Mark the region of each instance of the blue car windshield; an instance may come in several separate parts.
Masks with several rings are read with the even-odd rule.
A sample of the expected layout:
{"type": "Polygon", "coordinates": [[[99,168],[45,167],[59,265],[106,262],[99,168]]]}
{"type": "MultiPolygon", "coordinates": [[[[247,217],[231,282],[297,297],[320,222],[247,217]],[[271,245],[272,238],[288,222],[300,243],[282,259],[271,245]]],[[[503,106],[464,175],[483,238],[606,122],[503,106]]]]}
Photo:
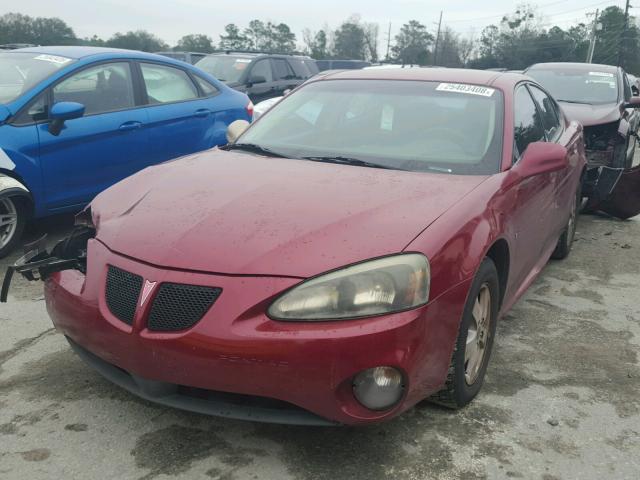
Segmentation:
{"type": "Polygon", "coordinates": [[[60,56],[37,53],[15,52],[7,52],[5,53],[0,53],[0,104],[12,102],[58,70],[70,64],[73,60],[69,58],[60,56]]]}

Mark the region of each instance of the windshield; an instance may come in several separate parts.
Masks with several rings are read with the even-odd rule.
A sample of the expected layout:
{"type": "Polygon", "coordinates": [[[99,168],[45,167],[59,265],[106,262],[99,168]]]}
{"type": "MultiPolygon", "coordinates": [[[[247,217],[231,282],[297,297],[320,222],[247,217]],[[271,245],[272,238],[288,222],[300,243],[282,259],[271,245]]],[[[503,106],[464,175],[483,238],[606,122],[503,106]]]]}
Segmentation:
{"type": "Polygon", "coordinates": [[[24,93],[61,68],[69,64],[72,60],[68,58],[64,57],[34,53],[8,52],[0,52],[0,104],[12,102],[24,93]]]}
{"type": "Polygon", "coordinates": [[[568,102],[591,104],[597,104],[616,103],[618,98],[618,79],[615,73],[599,71],[595,65],[592,70],[554,69],[553,70],[537,68],[530,69],[526,73],[537,81],[549,91],[556,100],[568,102]]]}
{"type": "Polygon", "coordinates": [[[238,83],[242,75],[253,59],[240,57],[224,55],[218,55],[216,56],[208,56],[197,62],[197,66],[206,72],[210,74],[219,80],[226,83],[238,83]]]}
{"type": "Polygon", "coordinates": [[[417,171],[434,171],[459,174],[491,174],[500,171],[503,112],[502,92],[484,87],[434,82],[373,80],[330,80],[311,83],[285,98],[242,135],[237,143],[256,145],[280,155],[293,158],[316,157],[337,157],[366,162],[389,168],[417,171]]]}

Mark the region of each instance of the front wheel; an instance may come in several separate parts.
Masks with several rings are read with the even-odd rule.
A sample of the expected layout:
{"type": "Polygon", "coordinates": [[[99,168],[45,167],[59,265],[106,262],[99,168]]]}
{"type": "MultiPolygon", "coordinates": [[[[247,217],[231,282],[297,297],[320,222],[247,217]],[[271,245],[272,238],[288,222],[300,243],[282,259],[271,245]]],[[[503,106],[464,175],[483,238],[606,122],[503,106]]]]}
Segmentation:
{"type": "Polygon", "coordinates": [[[14,248],[21,238],[26,222],[26,215],[27,211],[23,202],[15,197],[5,197],[0,199],[0,258],[6,257],[14,248]]]}
{"type": "Polygon", "coordinates": [[[432,402],[451,408],[457,409],[464,407],[473,400],[480,390],[483,383],[492,348],[496,330],[499,307],[499,286],[498,275],[495,265],[491,259],[485,258],[480,267],[472,285],[465,307],[458,335],[452,357],[444,389],[430,398],[432,402]]]}

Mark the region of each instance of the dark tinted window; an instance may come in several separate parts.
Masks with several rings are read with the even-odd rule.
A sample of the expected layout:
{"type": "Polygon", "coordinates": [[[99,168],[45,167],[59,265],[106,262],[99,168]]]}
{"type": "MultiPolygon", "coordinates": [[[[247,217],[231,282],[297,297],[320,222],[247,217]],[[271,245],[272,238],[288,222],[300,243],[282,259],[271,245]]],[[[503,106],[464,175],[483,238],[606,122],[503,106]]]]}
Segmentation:
{"type": "Polygon", "coordinates": [[[289,59],[289,63],[293,69],[295,74],[295,77],[299,79],[306,79],[310,78],[312,74],[306,65],[299,59],[289,59]]]}
{"type": "Polygon", "coordinates": [[[517,151],[515,155],[516,160],[523,154],[529,144],[535,142],[545,140],[544,131],[535,105],[528,91],[525,87],[520,87],[516,90],[514,106],[515,110],[514,114],[515,124],[515,144],[517,151]]]}
{"type": "Polygon", "coordinates": [[[76,102],[85,105],[85,115],[97,114],[112,111],[120,110],[135,107],[133,89],[129,64],[125,62],[109,63],[85,69],[67,78],[53,88],[54,103],[63,102],[76,102]]]}
{"type": "Polygon", "coordinates": [[[256,62],[252,68],[250,77],[264,77],[267,82],[273,82],[273,75],[271,65],[269,59],[264,59],[266,60],[261,60],[256,62]]]}
{"type": "Polygon", "coordinates": [[[556,136],[559,132],[561,127],[559,116],[554,102],[546,93],[534,86],[530,86],[531,93],[538,105],[542,118],[543,125],[546,133],[547,139],[554,140],[556,136]]]}
{"type": "Polygon", "coordinates": [[[626,101],[629,101],[632,95],[631,87],[627,74],[623,74],[624,90],[624,96],[626,101]]]}
{"type": "Polygon", "coordinates": [[[287,79],[295,78],[295,75],[293,71],[286,60],[282,59],[273,59],[275,72],[274,71],[276,80],[287,79]]]}

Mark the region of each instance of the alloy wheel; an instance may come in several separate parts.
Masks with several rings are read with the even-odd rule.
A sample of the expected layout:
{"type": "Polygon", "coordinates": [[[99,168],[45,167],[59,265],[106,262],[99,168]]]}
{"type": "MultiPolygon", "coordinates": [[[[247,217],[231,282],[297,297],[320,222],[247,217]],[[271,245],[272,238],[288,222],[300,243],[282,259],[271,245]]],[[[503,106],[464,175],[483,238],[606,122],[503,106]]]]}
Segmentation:
{"type": "Polygon", "coordinates": [[[489,285],[485,282],[480,289],[475,301],[472,312],[472,319],[469,325],[466,339],[465,358],[465,380],[468,385],[473,385],[477,379],[483,364],[488,348],[488,344],[490,332],[491,316],[491,293],[489,285]]]}
{"type": "Polygon", "coordinates": [[[12,200],[8,198],[0,199],[0,248],[5,247],[12,239],[16,231],[18,224],[18,215],[17,210],[12,200]]]}

